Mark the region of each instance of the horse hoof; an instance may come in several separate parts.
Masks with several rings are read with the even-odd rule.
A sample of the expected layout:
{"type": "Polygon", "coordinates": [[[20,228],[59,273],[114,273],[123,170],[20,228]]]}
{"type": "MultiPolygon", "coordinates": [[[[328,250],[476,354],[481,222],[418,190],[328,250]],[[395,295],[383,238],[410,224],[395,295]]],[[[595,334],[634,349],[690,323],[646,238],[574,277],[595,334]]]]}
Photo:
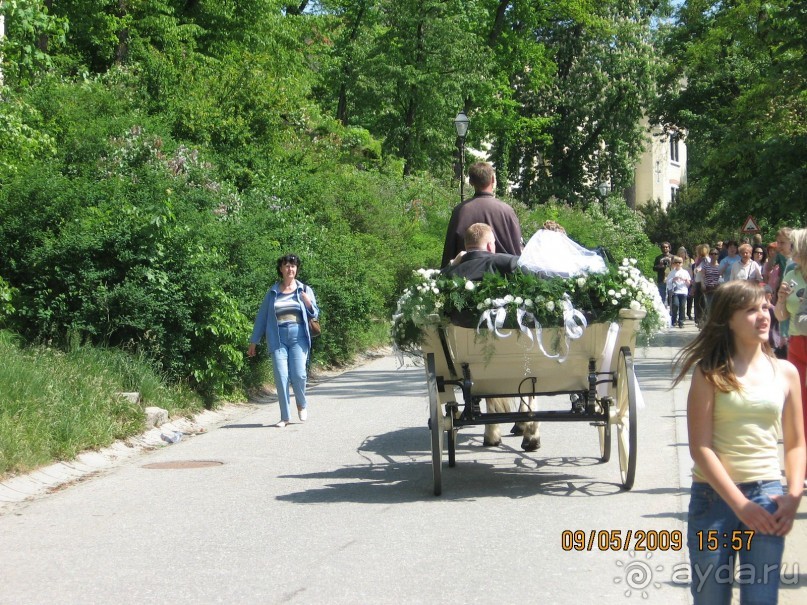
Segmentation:
{"type": "Polygon", "coordinates": [[[527,452],[531,452],[535,451],[539,449],[541,445],[540,438],[536,439],[525,439],[522,443],[522,448],[527,452]]]}
{"type": "Polygon", "coordinates": [[[511,428],[510,433],[515,436],[522,436],[524,433],[524,429],[518,424],[516,424],[511,428]]]}
{"type": "Polygon", "coordinates": [[[487,439],[483,439],[483,446],[486,447],[496,447],[501,445],[501,440],[494,442],[488,441],[487,439]]]}

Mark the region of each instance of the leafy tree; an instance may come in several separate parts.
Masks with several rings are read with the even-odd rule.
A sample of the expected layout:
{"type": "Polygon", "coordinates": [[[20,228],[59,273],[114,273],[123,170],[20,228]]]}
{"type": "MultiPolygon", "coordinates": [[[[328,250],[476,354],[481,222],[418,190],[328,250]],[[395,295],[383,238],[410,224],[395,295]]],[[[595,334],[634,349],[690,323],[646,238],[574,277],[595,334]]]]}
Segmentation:
{"type": "Polygon", "coordinates": [[[449,156],[451,149],[452,118],[463,104],[466,90],[485,73],[482,44],[472,27],[483,7],[479,1],[441,0],[344,0],[325,4],[340,20],[334,31],[336,40],[323,76],[325,84],[319,90],[337,90],[337,96],[325,100],[341,122],[362,126],[377,136],[383,136],[385,150],[404,159],[404,175],[433,167],[434,159],[449,156]]]}
{"type": "Polygon", "coordinates": [[[516,196],[531,205],[555,198],[574,204],[596,200],[597,184],[609,180],[614,190],[620,190],[632,184],[632,167],[642,148],[645,134],[639,122],[655,94],[655,78],[660,56],[653,45],[651,23],[656,2],[605,2],[592,4],[558,0],[538,9],[532,6],[515,6],[504,12],[504,22],[494,48],[498,59],[501,99],[488,109],[486,99],[475,99],[485,120],[494,130],[493,155],[516,188],[516,196]]]}
{"type": "Polygon", "coordinates": [[[807,20],[803,3],[786,0],[717,3],[695,0],[682,5],[666,37],[667,52],[674,60],[656,111],[661,121],[686,129],[689,149],[689,181],[699,185],[693,193],[701,207],[715,208],[714,219],[721,227],[734,229],[750,214],[772,223],[805,224],[804,192],[807,188],[807,171],[803,159],[807,154],[807,62],[805,54],[804,26],[807,20]]]}
{"type": "Polygon", "coordinates": [[[50,50],[64,43],[67,30],[67,21],[51,14],[49,8],[52,3],[39,0],[4,0],[0,5],[0,15],[5,18],[5,36],[0,36],[0,87],[4,80],[10,85],[25,85],[39,71],[51,67],[52,61],[50,50]]]}

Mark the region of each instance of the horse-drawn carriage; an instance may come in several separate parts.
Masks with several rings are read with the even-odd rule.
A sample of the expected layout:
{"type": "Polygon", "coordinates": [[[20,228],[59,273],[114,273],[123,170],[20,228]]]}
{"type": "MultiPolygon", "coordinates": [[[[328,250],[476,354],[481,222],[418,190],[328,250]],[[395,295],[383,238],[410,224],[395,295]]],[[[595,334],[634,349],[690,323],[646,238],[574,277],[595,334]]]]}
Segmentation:
{"type": "Polygon", "coordinates": [[[637,398],[639,394],[633,367],[633,352],[639,327],[646,311],[622,309],[618,322],[589,324],[578,339],[569,339],[562,328],[545,329],[537,341],[515,330],[480,336],[476,330],[452,325],[431,327],[425,330],[422,350],[428,386],[432,459],[435,496],[442,493],[443,452],[446,445],[449,468],[456,465],[457,430],[465,426],[520,422],[588,422],[597,428],[600,460],[605,463],[610,459],[612,426],[616,427],[617,447],[622,486],[629,490],[634,484],[637,456],[637,398]],[[520,397],[520,412],[482,411],[481,400],[520,397]],[[569,410],[538,411],[533,403],[536,397],[569,395],[569,410]],[[558,343],[564,354],[548,354],[540,341],[558,343]]]}

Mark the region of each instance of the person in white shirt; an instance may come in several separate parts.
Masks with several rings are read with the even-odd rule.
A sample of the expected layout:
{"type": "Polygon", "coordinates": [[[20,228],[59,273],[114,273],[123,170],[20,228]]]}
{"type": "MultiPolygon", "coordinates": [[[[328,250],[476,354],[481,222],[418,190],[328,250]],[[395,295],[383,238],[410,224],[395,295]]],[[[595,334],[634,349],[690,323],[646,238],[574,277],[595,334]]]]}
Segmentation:
{"type": "Polygon", "coordinates": [[[739,256],[740,260],[731,266],[730,281],[739,280],[739,279],[751,281],[758,284],[763,281],[762,269],[756,261],[752,259],[752,253],[753,247],[746,243],[739,246],[739,256]]]}
{"type": "Polygon", "coordinates": [[[677,322],[678,328],[683,328],[686,309],[686,304],[691,278],[690,273],[682,267],[683,259],[679,256],[674,256],[672,260],[672,268],[667,278],[666,282],[667,290],[670,294],[671,298],[671,318],[673,327],[677,322]]]}

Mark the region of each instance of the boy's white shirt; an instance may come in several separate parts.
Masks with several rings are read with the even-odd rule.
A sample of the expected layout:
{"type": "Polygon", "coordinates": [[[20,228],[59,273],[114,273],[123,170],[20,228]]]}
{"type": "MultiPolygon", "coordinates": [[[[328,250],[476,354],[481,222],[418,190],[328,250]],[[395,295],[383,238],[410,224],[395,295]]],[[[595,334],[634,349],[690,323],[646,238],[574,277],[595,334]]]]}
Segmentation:
{"type": "Polygon", "coordinates": [[[682,268],[671,271],[667,279],[667,288],[674,294],[687,294],[691,280],[689,272],[682,268]]]}

